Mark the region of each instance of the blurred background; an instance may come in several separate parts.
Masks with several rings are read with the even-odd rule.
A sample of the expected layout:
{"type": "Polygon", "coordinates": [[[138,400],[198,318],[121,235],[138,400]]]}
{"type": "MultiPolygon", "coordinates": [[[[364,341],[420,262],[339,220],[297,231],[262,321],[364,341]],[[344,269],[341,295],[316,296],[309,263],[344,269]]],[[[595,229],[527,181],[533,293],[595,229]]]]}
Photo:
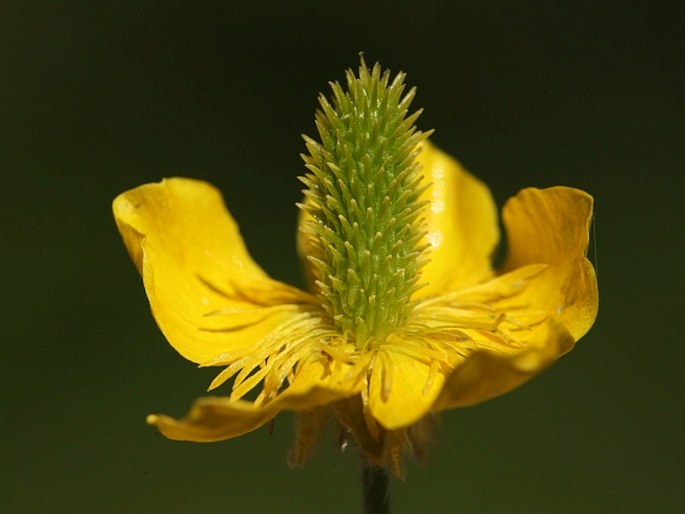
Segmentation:
{"type": "Polygon", "coordinates": [[[408,463],[406,480],[392,482],[394,512],[543,513],[670,513],[685,509],[683,486],[683,259],[685,38],[681,27],[685,12],[678,2],[502,1],[424,2],[310,2],[5,1],[0,3],[0,233],[1,315],[0,511],[4,513],[170,513],[359,512],[359,468],[354,451],[340,455],[330,432],[305,468],[291,471],[284,462],[292,438],[292,415],[279,416],[272,436],[264,428],[237,440],[205,445],[167,441],[143,422],[150,411],[183,415],[195,397],[202,395],[217,370],[196,368],[175,353],[155,327],[138,274],[128,258],[112,219],[110,203],[117,194],[140,184],[176,175],[205,179],[220,187],[255,259],[275,278],[302,285],[294,243],[303,133],[313,135],[317,94],[359,62],[358,52],[394,71],[407,71],[409,84],[419,87],[415,106],[426,108],[418,125],[436,130],[433,140],[490,185],[499,204],[525,186],[571,185],[589,191],[597,202],[591,257],[599,267],[600,313],[595,327],[574,350],[544,374],[506,397],[444,415],[437,449],[425,467],[408,463]]]}

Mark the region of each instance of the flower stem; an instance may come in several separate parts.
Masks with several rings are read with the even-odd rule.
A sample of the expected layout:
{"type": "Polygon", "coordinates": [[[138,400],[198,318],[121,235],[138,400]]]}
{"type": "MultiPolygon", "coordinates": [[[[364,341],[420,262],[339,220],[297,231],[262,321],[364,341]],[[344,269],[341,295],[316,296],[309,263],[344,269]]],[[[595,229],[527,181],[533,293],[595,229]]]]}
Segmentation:
{"type": "Polygon", "coordinates": [[[363,514],[390,514],[389,477],[385,469],[371,464],[364,459],[363,466],[363,514]]]}

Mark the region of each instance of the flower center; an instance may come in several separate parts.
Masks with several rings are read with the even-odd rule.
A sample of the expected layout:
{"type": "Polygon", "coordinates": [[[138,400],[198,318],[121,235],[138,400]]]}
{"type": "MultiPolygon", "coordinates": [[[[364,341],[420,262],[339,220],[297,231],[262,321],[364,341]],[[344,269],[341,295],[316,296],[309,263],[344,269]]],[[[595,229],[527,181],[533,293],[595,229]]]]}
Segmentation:
{"type": "Polygon", "coordinates": [[[316,125],[322,142],[304,136],[309,155],[303,156],[308,172],[301,180],[306,186],[304,203],[300,206],[309,217],[303,226],[310,243],[309,259],[312,264],[322,304],[344,336],[353,338],[358,349],[364,349],[371,341],[382,342],[391,331],[405,322],[412,308],[411,296],[419,287],[420,268],[426,263],[422,211],[427,202],[418,199],[425,188],[416,159],[418,143],[430,134],[418,131],[414,124],[421,111],[408,115],[408,108],[415,95],[415,88],[404,94],[404,73],[399,73],[391,82],[388,70],[382,72],[378,63],[370,71],[362,59],[357,78],[350,69],[346,72],[347,92],[337,83],[332,84],[332,102],[320,95],[321,108],[316,114],[316,125]]]}

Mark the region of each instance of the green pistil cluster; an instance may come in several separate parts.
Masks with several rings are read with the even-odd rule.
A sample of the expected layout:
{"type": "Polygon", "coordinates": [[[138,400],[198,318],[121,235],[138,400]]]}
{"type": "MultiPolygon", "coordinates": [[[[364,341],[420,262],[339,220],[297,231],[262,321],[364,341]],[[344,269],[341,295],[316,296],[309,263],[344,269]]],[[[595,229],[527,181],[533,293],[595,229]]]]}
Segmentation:
{"type": "Polygon", "coordinates": [[[425,262],[426,247],[423,243],[422,211],[427,202],[419,200],[422,192],[420,169],[416,161],[417,145],[429,134],[418,131],[414,125],[421,111],[408,115],[408,108],[415,95],[414,88],[404,94],[404,73],[399,73],[390,83],[390,73],[376,64],[370,71],[362,59],[357,78],[350,69],[346,72],[347,92],[337,83],[332,84],[332,102],[320,95],[321,110],[316,113],[316,124],[322,143],[304,137],[309,154],[303,157],[309,173],[301,179],[306,186],[305,201],[300,207],[312,217],[306,228],[314,242],[314,253],[308,257],[314,265],[322,303],[339,329],[362,350],[372,340],[382,342],[388,333],[405,322],[412,308],[411,296],[419,287],[419,270],[425,262]]]}

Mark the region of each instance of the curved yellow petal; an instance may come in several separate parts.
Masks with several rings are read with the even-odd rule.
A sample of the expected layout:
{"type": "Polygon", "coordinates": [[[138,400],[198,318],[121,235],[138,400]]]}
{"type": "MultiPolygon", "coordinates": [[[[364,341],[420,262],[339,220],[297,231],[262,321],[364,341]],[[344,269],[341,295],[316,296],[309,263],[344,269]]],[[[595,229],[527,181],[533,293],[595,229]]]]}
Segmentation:
{"type": "Polygon", "coordinates": [[[373,416],[385,429],[394,430],[406,427],[420,420],[430,411],[443,386],[445,376],[436,368],[431,366],[431,359],[422,359],[393,348],[392,341],[378,349],[371,371],[369,383],[368,406],[373,416]]]}
{"type": "Polygon", "coordinates": [[[547,190],[527,189],[508,202],[504,212],[505,224],[509,232],[510,250],[502,275],[476,285],[418,303],[414,317],[415,322],[435,330],[425,335],[437,345],[442,341],[435,334],[450,334],[458,339],[449,343],[460,357],[451,363],[454,367],[435,406],[440,409],[471,405],[505,393],[538,373],[557,358],[569,351],[593,323],[597,310],[597,287],[594,271],[586,256],[592,200],[586,193],[570,188],[552,188],[547,190]]]}
{"type": "Polygon", "coordinates": [[[485,350],[476,351],[464,359],[447,378],[440,395],[434,406],[435,410],[441,410],[472,405],[501,395],[517,387],[539,373],[561,355],[567,352],[574,345],[574,339],[562,325],[551,319],[544,324],[531,341],[523,341],[523,350],[501,353],[485,350]]]}
{"type": "Polygon", "coordinates": [[[542,190],[532,188],[524,190],[508,201],[503,210],[503,220],[508,235],[509,251],[503,267],[505,271],[536,263],[547,263],[550,268],[534,287],[529,288],[526,300],[529,309],[547,310],[553,313],[566,327],[576,340],[583,336],[593,324],[598,310],[598,293],[596,275],[593,267],[586,257],[592,213],[593,199],[589,194],[577,189],[566,187],[555,187],[542,190]]]}
{"type": "Polygon", "coordinates": [[[149,415],[146,422],[158,427],[162,434],[171,439],[201,442],[219,441],[239,436],[256,429],[273,419],[278,413],[285,410],[296,411],[304,411],[328,404],[359,393],[359,386],[343,379],[344,371],[332,372],[324,359],[315,356],[300,363],[294,381],[276,398],[261,405],[251,402],[240,400],[235,401],[225,397],[206,397],[197,399],[186,417],[178,420],[165,415],[149,415]]]}
{"type": "Polygon", "coordinates": [[[430,246],[429,256],[430,262],[422,268],[421,282],[427,284],[416,293],[417,298],[424,298],[474,284],[489,277],[492,273],[491,260],[499,238],[496,206],[487,186],[464,169],[459,162],[426,141],[422,145],[418,158],[425,181],[432,185],[423,193],[422,199],[431,201],[425,212],[427,234],[426,239],[430,246]]]}
{"type": "Polygon", "coordinates": [[[297,303],[307,301],[307,296],[293,288],[272,280],[249,256],[235,222],[225,207],[220,193],[206,182],[172,177],[156,184],[147,184],[121,194],[113,202],[114,217],[131,257],[141,273],[153,314],[161,330],[175,349],[186,358],[197,363],[209,362],[218,355],[256,342],[297,312],[297,303]]]}

